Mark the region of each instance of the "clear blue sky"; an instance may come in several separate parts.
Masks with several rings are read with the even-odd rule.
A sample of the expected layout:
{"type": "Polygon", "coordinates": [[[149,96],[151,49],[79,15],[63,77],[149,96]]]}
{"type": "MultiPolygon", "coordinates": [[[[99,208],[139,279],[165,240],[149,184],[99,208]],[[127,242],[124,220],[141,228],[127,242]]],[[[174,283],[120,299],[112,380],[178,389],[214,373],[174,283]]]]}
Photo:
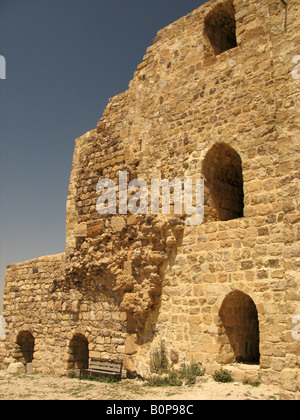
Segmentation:
{"type": "Polygon", "coordinates": [[[6,80],[0,80],[0,309],[6,265],[45,255],[63,252],[65,245],[65,209],[75,138],[96,127],[109,98],[126,90],[135,70],[159,30],[195,9],[207,1],[193,0],[0,0],[0,54],[6,58],[6,80]]]}

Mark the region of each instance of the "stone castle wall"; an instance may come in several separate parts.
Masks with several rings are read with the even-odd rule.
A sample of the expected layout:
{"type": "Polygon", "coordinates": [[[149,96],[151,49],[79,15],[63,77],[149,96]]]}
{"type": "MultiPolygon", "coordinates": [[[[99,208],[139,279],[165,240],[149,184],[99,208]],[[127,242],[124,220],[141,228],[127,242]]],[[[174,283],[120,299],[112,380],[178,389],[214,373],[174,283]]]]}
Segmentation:
{"type": "Polygon", "coordinates": [[[187,360],[201,362],[210,372],[222,365],[238,361],[257,364],[257,373],[263,381],[282,385],[284,396],[300,394],[299,371],[300,343],[295,336],[295,319],[300,313],[299,258],[299,80],[293,77],[293,59],[299,52],[300,6],[296,0],[286,2],[272,0],[226,1],[212,0],[160,31],[138,67],[127,91],[111,99],[96,129],[76,140],[67,205],[66,253],[11,266],[7,270],[3,315],[7,323],[6,354],[6,364],[15,357],[26,338],[17,336],[22,331],[29,331],[34,338],[34,366],[39,370],[66,372],[81,366],[87,349],[90,357],[123,361],[125,370],[145,376],[149,373],[150,352],[164,340],[169,355],[175,365],[187,360]],[[101,216],[95,208],[101,193],[97,189],[98,181],[106,177],[118,184],[120,171],[127,170],[128,181],[141,178],[151,185],[151,179],[205,179],[205,220],[200,226],[187,226],[185,213],[165,215],[141,214],[118,214],[101,216]]]}

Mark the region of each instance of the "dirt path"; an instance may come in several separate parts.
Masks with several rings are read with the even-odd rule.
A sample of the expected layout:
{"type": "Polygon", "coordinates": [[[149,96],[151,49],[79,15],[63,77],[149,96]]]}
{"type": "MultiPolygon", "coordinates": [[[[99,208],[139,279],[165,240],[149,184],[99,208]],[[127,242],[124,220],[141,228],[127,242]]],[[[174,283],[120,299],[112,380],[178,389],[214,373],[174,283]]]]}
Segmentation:
{"type": "Polygon", "coordinates": [[[279,388],[269,385],[261,385],[257,387],[235,383],[223,384],[215,382],[212,378],[208,377],[205,383],[196,384],[192,386],[172,387],[150,387],[144,382],[136,380],[122,380],[121,382],[109,384],[96,381],[82,380],[38,374],[24,375],[14,375],[4,372],[0,372],[0,400],[114,400],[231,400],[279,400],[279,388]]]}

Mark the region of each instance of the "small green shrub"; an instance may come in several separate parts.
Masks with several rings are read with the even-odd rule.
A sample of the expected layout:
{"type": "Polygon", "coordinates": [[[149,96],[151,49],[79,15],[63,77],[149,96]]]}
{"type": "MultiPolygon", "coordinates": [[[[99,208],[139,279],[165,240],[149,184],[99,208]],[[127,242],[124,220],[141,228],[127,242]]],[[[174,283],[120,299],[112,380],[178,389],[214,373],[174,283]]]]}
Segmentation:
{"type": "Polygon", "coordinates": [[[150,356],[150,372],[153,373],[162,374],[167,372],[169,363],[168,364],[168,360],[165,346],[163,342],[161,342],[159,348],[154,350],[150,356]]]}
{"type": "Polygon", "coordinates": [[[205,369],[202,368],[202,366],[195,362],[191,362],[188,366],[185,362],[181,367],[180,374],[180,378],[184,379],[186,384],[189,385],[195,384],[197,376],[203,376],[205,373],[205,369]]]}
{"type": "Polygon", "coordinates": [[[153,350],[150,356],[150,372],[156,375],[152,375],[148,380],[149,385],[154,386],[181,386],[182,384],[191,385],[196,382],[196,377],[204,375],[205,371],[199,363],[192,362],[188,364],[184,363],[181,366],[180,370],[169,369],[169,363],[165,346],[161,340],[159,348],[153,350]]]}
{"type": "Polygon", "coordinates": [[[233,380],[233,379],[230,372],[226,370],[220,369],[214,373],[213,378],[216,382],[227,383],[232,382],[233,380]]]}
{"type": "Polygon", "coordinates": [[[250,383],[251,386],[254,387],[258,387],[262,384],[261,383],[257,381],[255,382],[250,383]]]}
{"type": "Polygon", "coordinates": [[[179,373],[173,370],[171,371],[167,373],[169,374],[161,375],[152,375],[148,380],[149,385],[152,386],[160,387],[167,386],[181,386],[183,383],[178,374],[179,373]]]}
{"type": "Polygon", "coordinates": [[[165,350],[163,346],[157,351],[153,352],[151,360],[151,364],[150,368],[152,373],[156,373],[148,379],[149,386],[172,386],[191,385],[196,382],[196,377],[204,375],[205,371],[198,363],[192,362],[189,364],[183,363],[180,370],[171,369],[169,372],[166,368],[169,364],[167,359],[165,359],[165,350]]]}
{"type": "Polygon", "coordinates": [[[169,372],[168,376],[168,380],[169,386],[181,386],[183,383],[180,377],[176,371],[173,370],[169,372]]]}
{"type": "Polygon", "coordinates": [[[152,376],[148,378],[148,385],[150,386],[159,387],[168,386],[167,380],[165,376],[153,375],[152,376]]]}

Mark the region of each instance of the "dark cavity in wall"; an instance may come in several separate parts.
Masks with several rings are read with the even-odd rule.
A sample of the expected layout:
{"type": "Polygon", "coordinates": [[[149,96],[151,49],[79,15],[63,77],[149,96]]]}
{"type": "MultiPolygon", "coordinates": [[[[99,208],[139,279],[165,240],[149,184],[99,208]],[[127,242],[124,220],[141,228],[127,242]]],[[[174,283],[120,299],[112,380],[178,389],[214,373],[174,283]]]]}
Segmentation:
{"type": "Polygon", "coordinates": [[[205,20],[205,32],[209,39],[213,49],[216,55],[220,54],[227,50],[237,47],[236,35],[236,31],[235,10],[232,1],[228,1],[215,7],[208,15],[205,20]]]}

